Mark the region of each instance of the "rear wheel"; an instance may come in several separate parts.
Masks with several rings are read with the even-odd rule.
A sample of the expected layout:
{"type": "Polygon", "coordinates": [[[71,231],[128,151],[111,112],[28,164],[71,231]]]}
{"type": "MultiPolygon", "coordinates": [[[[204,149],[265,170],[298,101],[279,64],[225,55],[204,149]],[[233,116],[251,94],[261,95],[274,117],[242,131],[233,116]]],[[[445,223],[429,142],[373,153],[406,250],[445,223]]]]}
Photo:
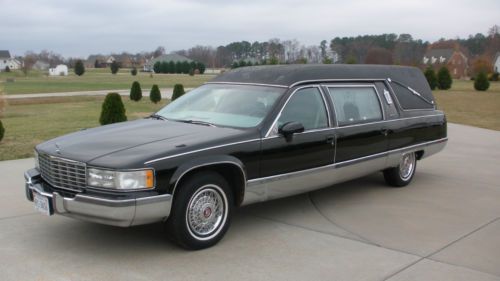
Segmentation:
{"type": "Polygon", "coordinates": [[[194,174],[181,184],[174,196],[174,200],[170,216],[166,223],[169,234],[173,241],[185,248],[195,250],[206,248],[214,245],[221,240],[229,227],[233,205],[233,198],[231,190],[227,182],[220,174],[206,171],[194,174]]]}
{"type": "Polygon", "coordinates": [[[392,186],[397,187],[402,187],[408,185],[411,181],[415,173],[417,161],[416,156],[414,152],[409,152],[411,153],[406,153],[402,155],[399,165],[396,167],[390,168],[383,171],[384,176],[386,183],[392,186]]]}

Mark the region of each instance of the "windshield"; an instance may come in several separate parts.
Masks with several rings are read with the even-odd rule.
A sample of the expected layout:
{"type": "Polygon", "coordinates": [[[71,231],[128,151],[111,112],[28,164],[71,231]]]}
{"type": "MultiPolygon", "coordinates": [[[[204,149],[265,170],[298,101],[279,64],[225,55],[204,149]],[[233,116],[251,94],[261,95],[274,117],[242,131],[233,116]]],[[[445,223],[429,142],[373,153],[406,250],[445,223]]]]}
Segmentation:
{"type": "Polygon", "coordinates": [[[176,121],[211,124],[217,126],[224,126],[244,128],[255,127],[261,122],[272,108],[280,96],[284,93],[286,89],[273,87],[242,85],[214,84],[208,84],[192,90],[169,104],[158,112],[157,115],[176,121]]]}

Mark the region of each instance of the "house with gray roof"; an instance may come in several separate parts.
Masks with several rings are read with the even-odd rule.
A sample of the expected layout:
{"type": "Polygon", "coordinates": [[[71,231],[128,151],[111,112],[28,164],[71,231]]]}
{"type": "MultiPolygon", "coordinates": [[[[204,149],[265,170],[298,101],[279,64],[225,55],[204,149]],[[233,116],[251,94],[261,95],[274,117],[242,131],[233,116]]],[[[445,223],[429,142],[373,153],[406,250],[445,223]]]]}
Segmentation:
{"type": "Polygon", "coordinates": [[[422,60],[423,65],[428,66],[432,66],[436,71],[443,66],[447,67],[451,74],[453,78],[458,79],[466,78],[468,73],[468,59],[461,51],[453,49],[429,49],[424,55],[422,60]]]}
{"type": "Polygon", "coordinates": [[[190,62],[194,61],[184,56],[177,54],[173,53],[171,54],[166,54],[155,58],[148,61],[144,64],[144,71],[148,72],[152,72],[153,71],[153,67],[156,62],[168,62],[172,61],[175,63],[188,61],[186,62],[192,63],[190,62]]]}
{"type": "Polygon", "coordinates": [[[11,58],[10,52],[7,50],[0,50],[0,71],[5,71],[7,67],[11,70],[18,69],[21,67],[21,63],[16,59],[15,58],[11,58]]]}

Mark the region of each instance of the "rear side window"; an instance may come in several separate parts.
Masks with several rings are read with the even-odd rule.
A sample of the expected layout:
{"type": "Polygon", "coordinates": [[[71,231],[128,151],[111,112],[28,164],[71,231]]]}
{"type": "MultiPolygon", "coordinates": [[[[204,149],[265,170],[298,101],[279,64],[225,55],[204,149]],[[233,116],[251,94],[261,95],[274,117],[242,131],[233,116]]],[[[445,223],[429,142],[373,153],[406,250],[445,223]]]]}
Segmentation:
{"type": "Polygon", "coordinates": [[[329,93],[332,99],[337,119],[340,126],[378,121],[383,119],[382,111],[380,105],[375,89],[371,87],[329,87],[329,93]]]}

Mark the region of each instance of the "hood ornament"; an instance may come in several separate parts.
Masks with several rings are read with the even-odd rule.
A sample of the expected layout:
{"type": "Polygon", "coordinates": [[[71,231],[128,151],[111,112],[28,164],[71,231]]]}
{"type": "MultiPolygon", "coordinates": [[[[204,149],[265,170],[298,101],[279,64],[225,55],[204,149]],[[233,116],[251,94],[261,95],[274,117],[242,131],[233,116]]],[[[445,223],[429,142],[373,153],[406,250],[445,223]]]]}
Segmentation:
{"type": "Polygon", "coordinates": [[[56,151],[57,154],[61,154],[60,148],[58,143],[55,143],[56,151]]]}

